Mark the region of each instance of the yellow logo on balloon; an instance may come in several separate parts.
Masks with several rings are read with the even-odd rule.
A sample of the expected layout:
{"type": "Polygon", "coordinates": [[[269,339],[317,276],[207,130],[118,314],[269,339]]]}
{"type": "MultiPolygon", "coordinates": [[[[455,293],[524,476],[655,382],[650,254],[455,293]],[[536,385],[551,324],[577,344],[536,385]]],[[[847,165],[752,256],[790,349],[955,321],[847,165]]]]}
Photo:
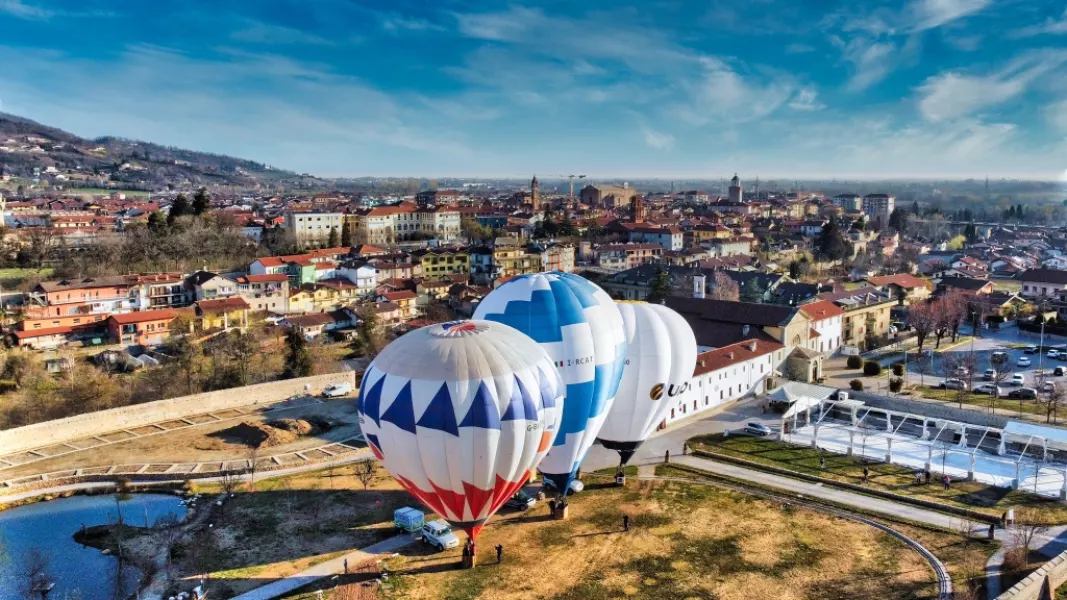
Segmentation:
{"type": "Polygon", "coordinates": [[[658,401],[662,397],[664,389],[664,384],[657,384],[651,388],[650,394],[650,398],[655,401],[658,401]]]}

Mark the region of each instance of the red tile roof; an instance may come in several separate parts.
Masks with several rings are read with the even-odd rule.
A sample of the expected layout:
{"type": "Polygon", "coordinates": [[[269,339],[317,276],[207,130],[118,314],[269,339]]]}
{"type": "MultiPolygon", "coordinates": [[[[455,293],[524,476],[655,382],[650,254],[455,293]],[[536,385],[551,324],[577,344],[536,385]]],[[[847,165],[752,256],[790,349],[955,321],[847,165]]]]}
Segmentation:
{"type": "Polygon", "coordinates": [[[393,302],[401,300],[408,300],[417,298],[417,293],[406,290],[401,291],[382,293],[381,295],[389,301],[393,302]]]}
{"type": "Polygon", "coordinates": [[[249,309],[250,305],[241,297],[230,297],[226,298],[209,300],[201,300],[196,303],[197,307],[203,312],[243,309],[249,309]]]}
{"type": "Polygon", "coordinates": [[[280,283],[288,280],[288,276],[282,273],[277,273],[275,274],[267,274],[249,275],[244,277],[238,278],[238,282],[259,283],[280,283]]]}
{"type": "Polygon", "coordinates": [[[782,344],[761,339],[751,339],[698,354],[696,366],[694,372],[694,376],[698,376],[749,360],[763,356],[784,348],[782,344]]]}
{"type": "Polygon", "coordinates": [[[799,309],[814,321],[820,321],[837,316],[843,315],[846,311],[828,299],[801,305],[799,309]]]}
{"type": "Polygon", "coordinates": [[[907,273],[900,273],[891,275],[871,277],[868,280],[872,285],[881,286],[893,284],[905,289],[912,289],[920,287],[932,288],[932,284],[926,280],[907,273]]]}
{"type": "Polygon", "coordinates": [[[63,334],[69,334],[74,330],[74,326],[64,326],[62,327],[56,327],[31,330],[20,330],[14,332],[15,337],[21,340],[63,334]]]}
{"type": "Polygon", "coordinates": [[[168,321],[173,319],[177,316],[177,312],[171,309],[160,309],[156,310],[143,311],[111,315],[110,319],[114,320],[117,324],[121,325],[166,320],[168,321]]]}

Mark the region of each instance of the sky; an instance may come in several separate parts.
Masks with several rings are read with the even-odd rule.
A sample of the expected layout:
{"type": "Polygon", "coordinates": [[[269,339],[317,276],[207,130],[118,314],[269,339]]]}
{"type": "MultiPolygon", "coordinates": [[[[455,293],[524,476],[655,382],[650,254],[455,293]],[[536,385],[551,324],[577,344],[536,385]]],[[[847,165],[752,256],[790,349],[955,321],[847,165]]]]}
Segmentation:
{"type": "Polygon", "coordinates": [[[896,0],[889,2],[813,0],[611,0],[512,2],[456,0],[300,0],[130,2],[113,0],[0,0],[0,109],[87,136],[114,135],[237,156],[319,176],[542,176],[705,178],[869,178],[1015,177],[1067,181],[1067,2],[1042,0],[896,0]]]}

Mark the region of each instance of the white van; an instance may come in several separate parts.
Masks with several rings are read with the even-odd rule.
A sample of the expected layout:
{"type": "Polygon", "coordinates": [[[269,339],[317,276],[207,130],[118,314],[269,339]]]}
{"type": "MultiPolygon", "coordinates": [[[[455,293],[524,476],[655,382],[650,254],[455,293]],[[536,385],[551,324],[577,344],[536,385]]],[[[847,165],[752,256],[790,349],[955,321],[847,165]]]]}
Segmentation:
{"type": "Polygon", "coordinates": [[[353,390],[352,384],[345,382],[340,383],[334,383],[329,385],[324,388],[322,393],[323,397],[341,397],[350,394],[353,390]]]}

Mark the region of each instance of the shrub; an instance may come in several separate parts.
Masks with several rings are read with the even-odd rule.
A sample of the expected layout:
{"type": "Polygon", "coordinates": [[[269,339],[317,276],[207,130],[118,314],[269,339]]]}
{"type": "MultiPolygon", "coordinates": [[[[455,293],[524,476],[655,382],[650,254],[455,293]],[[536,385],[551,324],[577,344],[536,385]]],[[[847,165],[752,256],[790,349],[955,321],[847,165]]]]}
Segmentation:
{"type": "Polygon", "coordinates": [[[863,364],[863,371],[864,375],[869,376],[879,376],[882,372],[882,368],[880,364],[873,361],[869,361],[863,364]]]}
{"type": "Polygon", "coordinates": [[[858,379],[854,379],[850,381],[850,386],[852,390],[857,391],[863,391],[864,387],[863,382],[858,379]]]}
{"type": "Polygon", "coordinates": [[[904,383],[904,379],[900,377],[892,377],[889,382],[889,388],[891,392],[895,393],[899,393],[903,387],[904,383]]]}
{"type": "Polygon", "coordinates": [[[892,365],[892,373],[896,376],[901,378],[904,374],[904,365],[901,363],[896,363],[892,365]]]}
{"type": "Polygon", "coordinates": [[[848,357],[846,364],[848,368],[853,369],[859,369],[862,365],[862,359],[858,356],[853,355],[848,357]]]}

